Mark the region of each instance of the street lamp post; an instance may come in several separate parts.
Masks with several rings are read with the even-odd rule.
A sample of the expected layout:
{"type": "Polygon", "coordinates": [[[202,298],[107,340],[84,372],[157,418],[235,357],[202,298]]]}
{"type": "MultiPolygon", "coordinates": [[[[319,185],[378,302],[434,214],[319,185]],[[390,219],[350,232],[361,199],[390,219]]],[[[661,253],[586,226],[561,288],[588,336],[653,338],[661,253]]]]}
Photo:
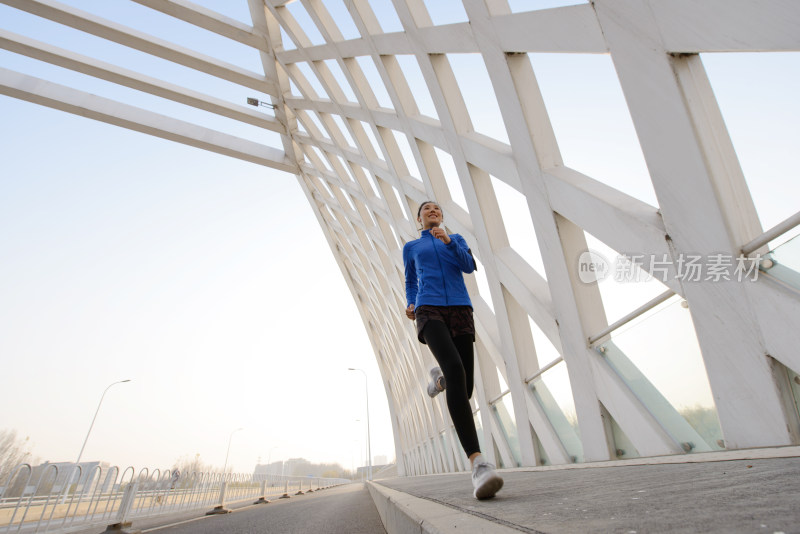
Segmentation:
{"type": "Polygon", "coordinates": [[[124,380],[112,383],[106,387],[102,394],[93,418],[75,463],[75,467],[69,476],[65,481],[65,487],[61,503],[65,502],[71,484],[74,477],[78,472],[79,468],[79,464],[97,417],[106,393],[114,385],[122,383],[130,382],[129,378],[124,380]]]}
{"type": "Polygon", "coordinates": [[[227,449],[225,461],[223,469],[223,475],[224,477],[226,471],[231,445],[233,435],[237,432],[243,430],[243,428],[239,428],[231,432],[227,449]]]}
{"type": "Polygon", "coordinates": [[[367,417],[367,433],[368,463],[368,480],[372,480],[372,467],[371,444],[370,428],[369,407],[368,382],[368,378],[366,373],[363,369],[357,368],[348,368],[348,370],[353,371],[359,371],[363,373],[365,378],[366,403],[367,417]]]}
{"type": "Polygon", "coordinates": [[[76,467],[80,461],[91,432],[95,423],[98,414],[103,401],[104,397],[106,393],[112,386],[121,383],[131,382],[128,378],[126,380],[118,381],[111,384],[106,387],[102,394],[95,413],[84,441],[76,461],[76,467]]]}

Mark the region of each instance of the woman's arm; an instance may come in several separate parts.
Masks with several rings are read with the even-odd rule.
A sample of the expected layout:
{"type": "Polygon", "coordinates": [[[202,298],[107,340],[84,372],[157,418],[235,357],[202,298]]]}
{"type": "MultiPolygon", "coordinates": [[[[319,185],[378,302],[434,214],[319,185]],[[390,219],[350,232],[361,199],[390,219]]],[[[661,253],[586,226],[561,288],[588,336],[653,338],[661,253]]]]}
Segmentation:
{"type": "Polygon", "coordinates": [[[418,290],[418,283],[415,262],[411,254],[411,243],[406,243],[403,249],[403,258],[405,269],[405,282],[407,302],[408,306],[415,304],[418,290]]]}
{"type": "Polygon", "coordinates": [[[448,247],[454,247],[460,269],[465,273],[470,273],[476,270],[476,263],[464,238],[459,234],[454,234],[450,235],[451,241],[448,247]]]}

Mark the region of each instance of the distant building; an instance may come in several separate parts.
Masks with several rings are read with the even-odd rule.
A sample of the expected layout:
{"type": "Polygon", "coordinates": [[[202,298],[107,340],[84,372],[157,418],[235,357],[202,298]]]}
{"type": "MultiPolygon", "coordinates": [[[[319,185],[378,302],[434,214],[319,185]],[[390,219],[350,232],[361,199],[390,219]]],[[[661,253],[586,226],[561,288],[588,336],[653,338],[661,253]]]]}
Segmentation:
{"type": "Polygon", "coordinates": [[[273,462],[269,464],[256,464],[254,471],[254,475],[283,475],[288,476],[337,477],[344,471],[341,465],[337,464],[324,464],[312,463],[303,458],[290,458],[283,462],[279,461],[273,462]]]}
{"type": "Polygon", "coordinates": [[[269,464],[256,464],[253,475],[280,475],[284,473],[284,462],[280,461],[276,461],[269,464]]]}

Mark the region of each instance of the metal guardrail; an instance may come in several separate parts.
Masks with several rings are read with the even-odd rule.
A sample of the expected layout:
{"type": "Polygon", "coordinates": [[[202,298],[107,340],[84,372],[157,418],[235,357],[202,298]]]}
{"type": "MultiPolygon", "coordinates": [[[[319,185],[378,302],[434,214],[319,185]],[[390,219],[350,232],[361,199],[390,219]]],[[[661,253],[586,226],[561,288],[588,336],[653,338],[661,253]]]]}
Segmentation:
{"type": "Polygon", "coordinates": [[[780,236],[800,225],[800,212],[796,213],[768,230],[748,243],[742,246],[741,252],[745,255],[748,255],[780,236]]]}
{"type": "Polygon", "coordinates": [[[83,474],[79,465],[67,467],[52,465],[35,468],[28,464],[21,464],[15,468],[0,489],[0,534],[15,532],[31,532],[68,533],[94,526],[126,524],[135,519],[148,518],[181,511],[208,509],[208,513],[225,513],[227,504],[256,499],[255,503],[268,502],[270,498],[288,497],[352,482],[347,479],[269,475],[202,473],[181,474],[176,471],[143,469],[138,472],[131,466],[121,471],[117,466],[105,469],[97,466],[83,474]],[[63,483],[74,480],[83,482],[78,484],[63,483]]]}

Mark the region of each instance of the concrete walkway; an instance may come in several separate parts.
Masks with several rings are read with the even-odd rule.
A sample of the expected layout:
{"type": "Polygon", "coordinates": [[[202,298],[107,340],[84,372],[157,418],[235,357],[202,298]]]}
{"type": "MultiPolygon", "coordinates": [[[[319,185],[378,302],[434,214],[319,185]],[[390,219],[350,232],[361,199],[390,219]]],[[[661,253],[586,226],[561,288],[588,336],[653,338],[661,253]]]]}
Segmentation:
{"type": "Polygon", "coordinates": [[[782,448],[645,459],[633,461],[503,470],[505,485],[495,499],[477,502],[472,496],[470,476],[465,473],[397,478],[377,481],[371,484],[370,490],[388,533],[413,532],[504,533],[521,532],[554,534],[569,533],[649,533],[653,532],[708,533],[800,533],[800,447],[782,448]]]}

